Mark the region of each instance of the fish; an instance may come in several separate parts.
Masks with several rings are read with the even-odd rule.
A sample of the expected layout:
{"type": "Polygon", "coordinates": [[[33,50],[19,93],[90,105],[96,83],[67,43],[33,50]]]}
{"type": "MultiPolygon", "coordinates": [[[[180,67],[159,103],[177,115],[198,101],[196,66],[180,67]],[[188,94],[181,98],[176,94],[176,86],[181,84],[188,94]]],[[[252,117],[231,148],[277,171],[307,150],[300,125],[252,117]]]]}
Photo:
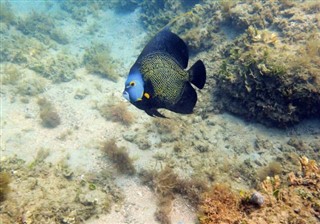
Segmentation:
{"type": "Polygon", "coordinates": [[[144,111],[149,115],[153,117],[166,117],[157,110],[162,108],[180,114],[192,114],[197,101],[197,94],[193,85],[199,89],[203,88],[206,82],[206,69],[202,60],[196,61],[187,71],[189,56],[189,52],[186,43],[177,35],[171,32],[167,27],[156,34],[148,43],[144,48],[131,68],[125,83],[125,87],[123,93],[123,97],[136,107],[144,111]]]}

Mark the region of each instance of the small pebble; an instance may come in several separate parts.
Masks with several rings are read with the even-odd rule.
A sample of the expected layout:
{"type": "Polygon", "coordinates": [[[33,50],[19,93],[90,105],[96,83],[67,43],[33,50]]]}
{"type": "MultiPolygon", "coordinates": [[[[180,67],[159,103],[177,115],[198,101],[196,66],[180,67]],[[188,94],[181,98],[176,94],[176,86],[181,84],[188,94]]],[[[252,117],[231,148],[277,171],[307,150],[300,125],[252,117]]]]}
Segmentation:
{"type": "Polygon", "coordinates": [[[251,197],[250,200],[251,203],[256,205],[260,207],[264,204],[264,198],[262,194],[258,192],[254,192],[251,197]]]}

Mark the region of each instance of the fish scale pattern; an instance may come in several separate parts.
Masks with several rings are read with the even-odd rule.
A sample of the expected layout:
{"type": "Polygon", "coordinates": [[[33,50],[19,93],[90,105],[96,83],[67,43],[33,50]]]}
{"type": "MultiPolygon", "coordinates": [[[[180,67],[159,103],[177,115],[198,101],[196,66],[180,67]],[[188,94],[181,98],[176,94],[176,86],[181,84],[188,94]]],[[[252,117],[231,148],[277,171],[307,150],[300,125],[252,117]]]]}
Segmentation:
{"type": "Polygon", "coordinates": [[[144,76],[145,80],[150,80],[153,85],[155,94],[156,95],[152,97],[158,97],[158,99],[168,104],[175,104],[181,97],[183,93],[185,84],[188,80],[189,76],[188,72],[182,69],[172,57],[166,54],[160,53],[154,53],[143,58],[141,65],[141,71],[144,76]]]}

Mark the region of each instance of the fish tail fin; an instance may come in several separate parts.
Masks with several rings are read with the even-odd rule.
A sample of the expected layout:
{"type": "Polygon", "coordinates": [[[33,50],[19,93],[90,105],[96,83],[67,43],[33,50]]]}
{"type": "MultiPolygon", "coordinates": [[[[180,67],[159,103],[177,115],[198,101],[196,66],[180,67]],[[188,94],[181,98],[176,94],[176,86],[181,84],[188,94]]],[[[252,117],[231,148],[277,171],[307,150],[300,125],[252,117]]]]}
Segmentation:
{"type": "Polygon", "coordinates": [[[206,80],[206,71],[204,63],[200,60],[199,60],[189,69],[188,73],[189,71],[190,82],[200,89],[201,89],[204,87],[206,80]]]}

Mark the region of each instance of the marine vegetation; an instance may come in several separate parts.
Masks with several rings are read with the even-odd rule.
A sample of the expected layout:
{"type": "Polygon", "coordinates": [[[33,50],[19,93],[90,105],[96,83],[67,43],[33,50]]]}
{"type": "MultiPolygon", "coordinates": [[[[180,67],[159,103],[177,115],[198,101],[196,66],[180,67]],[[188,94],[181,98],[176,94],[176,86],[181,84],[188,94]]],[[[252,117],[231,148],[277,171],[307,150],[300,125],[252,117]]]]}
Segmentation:
{"type": "Polygon", "coordinates": [[[8,173],[3,171],[1,171],[0,174],[0,202],[3,202],[7,197],[8,192],[9,194],[10,188],[9,186],[10,182],[10,177],[8,173]]]}
{"type": "Polygon", "coordinates": [[[115,9],[115,11],[120,13],[127,12],[132,12],[139,6],[141,1],[133,0],[116,0],[114,1],[109,1],[108,3],[108,7],[112,9],[115,9]]]}
{"type": "Polygon", "coordinates": [[[35,11],[33,11],[33,12],[23,19],[19,19],[17,23],[17,29],[21,31],[23,34],[32,36],[38,39],[44,43],[49,43],[47,42],[51,41],[46,38],[50,38],[60,44],[67,44],[68,42],[68,38],[65,33],[61,30],[60,30],[56,24],[54,19],[49,15],[43,13],[39,13],[35,11]]]}
{"type": "Polygon", "coordinates": [[[44,56],[37,60],[33,60],[28,64],[29,68],[37,72],[44,77],[49,79],[57,83],[63,82],[67,82],[71,80],[75,77],[75,69],[79,67],[79,63],[78,59],[74,56],[65,51],[61,51],[56,54],[52,55],[47,53],[44,56]]]}
{"type": "Polygon", "coordinates": [[[9,63],[5,63],[7,64],[2,64],[0,67],[1,80],[0,81],[1,84],[6,85],[10,84],[11,85],[15,84],[21,79],[22,75],[20,70],[19,70],[17,65],[9,63]]]}
{"type": "Polygon", "coordinates": [[[36,156],[33,161],[29,164],[29,168],[32,169],[35,167],[36,167],[41,164],[44,163],[45,159],[50,155],[50,151],[49,149],[41,148],[40,148],[37,153],[36,156]]]}
{"type": "Polygon", "coordinates": [[[169,142],[174,142],[178,140],[183,129],[181,123],[180,123],[173,119],[154,119],[152,120],[152,124],[149,128],[150,131],[152,131],[156,130],[159,134],[159,138],[160,138],[162,143],[169,142]]]}
{"type": "Polygon", "coordinates": [[[239,210],[240,196],[232,191],[229,187],[221,184],[216,184],[211,188],[209,192],[203,193],[201,201],[199,205],[198,216],[199,220],[201,224],[206,224],[227,223],[237,223],[237,221],[241,219],[242,215],[239,210]]]}
{"type": "Polygon", "coordinates": [[[159,0],[155,1],[142,1],[139,5],[141,8],[141,12],[140,19],[146,27],[151,33],[155,33],[160,30],[172,20],[172,19],[189,10],[196,4],[200,2],[199,0],[180,1],[170,0],[159,0]]]}
{"type": "MultiPolygon", "coordinates": [[[[17,190],[10,192],[10,200],[1,201],[1,208],[6,208],[0,214],[0,220],[4,223],[82,223],[92,217],[95,217],[100,214],[106,214],[110,209],[114,201],[110,192],[119,191],[118,187],[114,186],[112,178],[104,179],[103,185],[94,181],[95,190],[90,190],[88,186],[80,184],[81,179],[86,181],[86,177],[91,174],[83,172],[74,171],[75,180],[64,177],[64,171],[58,168],[55,164],[43,162],[39,163],[35,163],[32,169],[22,161],[14,157],[9,157],[1,161],[1,165],[4,170],[3,172],[14,171],[14,175],[11,176],[11,183],[17,190]],[[104,189],[105,185],[109,186],[108,190],[104,189]]],[[[1,182],[8,183],[7,174],[5,178],[1,172],[0,179],[0,188],[2,188],[1,182]]]]}
{"type": "MultiPolygon", "coordinates": [[[[293,124],[298,123],[301,119],[311,117],[318,117],[320,113],[320,83],[319,78],[316,74],[320,71],[319,65],[316,61],[320,61],[319,38],[318,28],[307,21],[302,28],[297,24],[294,28],[288,24],[282,16],[284,14],[289,16],[280,3],[271,5],[268,1],[261,4],[260,8],[262,17],[260,19],[247,15],[247,21],[241,20],[241,15],[246,12],[240,12],[237,7],[231,8],[231,14],[234,22],[241,23],[238,27],[243,27],[244,32],[224,49],[224,58],[221,62],[220,70],[216,76],[217,84],[217,94],[225,109],[233,113],[241,115],[251,120],[255,120],[268,125],[274,125],[280,127],[286,127],[293,124]],[[278,27],[277,32],[271,27],[278,27]],[[301,29],[309,31],[307,32],[301,30],[301,29]]],[[[294,7],[292,15],[298,15],[302,9],[298,7],[294,7]]]]}
{"type": "MultiPolygon", "coordinates": [[[[11,7],[10,3],[6,1],[7,2],[1,1],[0,6],[0,19],[1,23],[7,24],[5,25],[10,25],[15,24],[16,18],[11,7]]],[[[0,25],[2,26],[3,24],[2,24],[0,25]]]]}
{"type": "Polygon", "coordinates": [[[282,179],[277,175],[272,177],[268,177],[260,183],[260,192],[241,191],[237,192],[229,188],[222,185],[214,185],[211,191],[204,193],[200,203],[198,215],[200,223],[246,223],[250,224],[261,223],[305,223],[315,224],[319,222],[320,216],[320,199],[319,195],[320,183],[320,170],[317,163],[313,160],[310,160],[303,155],[300,159],[301,169],[287,175],[288,181],[282,179]]]}
{"type": "Polygon", "coordinates": [[[117,170],[121,173],[125,174],[132,175],[136,173],[136,170],[133,164],[133,159],[129,157],[128,150],[124,147],[118,147],[114,138],[111,138],[103,143],[101,147],[101,151],[105,153],[112,162],[117,170]]]}
{"type": "Polygon", "coordinates": [[[110,54],[110,50],[106,45],[102,44],[91,44],[93,45],[86,49],[83,58],[83,62],[85,66],[89,73],[95,73],[107,78],[113,81],[117,81],[117,80],[119,76],[117,72],[116,71],[116,62],[112,57],[110,54]]]}
{"type": "Polygon", "coordinates": [[[1,61],[6,62],[21,64],[29,63],[33,60],[39,60],[39,58],[43,57],[44,52],[49,48],[46,46],[37,39],[32,37],[27,37],[19,33],[13,32],[5,32],[2,36],[1,42],[3,47],[0,48],[0,55],[1,61]]]}
{"type": "Polygon", "coordinates": [[[61,9],[71,14],[72,19],[76,20],[80,22],[86,22],[87,18],[90,14],[96,16],[97,16],[99,10],[104,9],[106,9],[109,2],[114,2],[112,1],[91,0],[89,1],[69,0],[67,1],[59,1],[59,2],[61,9]]]}
{"type": "Polygon", "coordinates": [[[267,176],[271,176],[280,175],[282,171],[282,168],[281,163],[280,163],[276,161],[271,161],[267,166],[263,167],[257,171],[258,176],[261,181],[265,179],[266,179],[267,176]]]}
{"type": "Polygon", "coordinates": [[[97,108],[102,116],[108,120],[111,120],[115,122],[119,122],[123,124],[128,126],[132,124],[134,120],[134,116],[128,111],[127,106],[128,105],[123,102],[121,102],[113,105],[105,104],[97,108]]]}
{"type": "Polygon", "coordinates": [[[56,109],[52,103],[45,98],[39,98],[37,103],[38,103],[40,110],[40,117],[42,121],[43,122],[41,122],[44,127],[50,128],[54,128],[58,126],[61,122],[60,116],[59,115],[56,109]]]}
{"type": "Polygon", "coordinates": [[[203,88],[206,82],[206,70],[202,61],[198,60],[186,71],[188,65],[189,55],[187,46],[182,39],[168,29],[163,29],[154,37],[150,41],[145,47],[132,67],[125,82],[125,88],[123,94],[124,98],[138,108],[145,111],[149,115],[155,117],[166,117],[157,110],[160,108],[164,108],[173,112],[183,114],[191,114],[197,101],[197,93],[191,83],[199,89],[203,88]]]}
{"type": "Polygon", "coordinates": [[[289,48],[291,46],[275,45],[271,44],[267,41],[273,41],[272,38],[276,38],[275,34],[256,30],[250,26],[247,31],[249,36],[242,36],[226,53],[227,59],[222,63],[217,80],[217,87],[218,94],[225,108],[234,113],[243,115],[248,118],[258,120],[263,123],[283,127],[299,122],[303,118],[310,117],[319,115],[320,101],[320,94],[319,90],[320,82],[315,74],[320,71],[314,59],[316,60],[320,59],[320,53],[317,53],[310,57],[310,52],[318,52],[308,41],[300,53],[287,50],[283,52],[283,47],[289,48]],[[254,38],[260,38],[257,42],[253,39],[248,43],[248,38],[254,38]],[[308,46],[315,50],[307,50],[309,53],[304,53],[304,49],[308,49],[308,46]],[[242,44],[247,42],[247,47],[239,48],[242,44]]]}
{"type": "Polygon", "coordinates": [[[208,188],[205,182],[201,180],[196,178],[190,179],[182,179],[175,173],[171,167],[167,165],[167,166],[158,172],[157,170],[147,171],[143,170],[143,171],[139,173],[141,179],[143,183],[149,185],[154,191],[156,195],[157,199],[157,211],[155,212],[155,216],[158,221],[163,224],[170,224],[170,212],[171,214],[173,200],[175,199],[175,195],[179,194],[184,198],[189,201],[192,206],[197,207],[200,201],[200,195],[204,192],[208,190],[208,188]]]}
{"type": "Polygon", "coordinates": [[[143,21],[152,28],[152,20],[161,18],[163,13],[169,14],[179,11],[178,16],[165,19],[161,28],[166,25],[185,40],[192,52],[202,52],[206,59],[206,66],[212,68],[214,81],[209,83],[210,90],[213,96],[213,107],[217,110],[230,112],[241,116],[249,120],[256,121],[271,126],[284,128],[297,123],[306,118],[319,117],[320,99],[319,62],[320,58],[319,41],[319,31],[320,27],[319,18],[318,2],[280,1],[239,1],[230,1],[204,1],[203,4],[195,5],[190,11],[185,11],[182,6],[176,3],[177,8],[169,9],[162,13],[160,9],[170,4],[163,1],[157,2],[159,9],[149,10],[153,16],[143,21]]]}

